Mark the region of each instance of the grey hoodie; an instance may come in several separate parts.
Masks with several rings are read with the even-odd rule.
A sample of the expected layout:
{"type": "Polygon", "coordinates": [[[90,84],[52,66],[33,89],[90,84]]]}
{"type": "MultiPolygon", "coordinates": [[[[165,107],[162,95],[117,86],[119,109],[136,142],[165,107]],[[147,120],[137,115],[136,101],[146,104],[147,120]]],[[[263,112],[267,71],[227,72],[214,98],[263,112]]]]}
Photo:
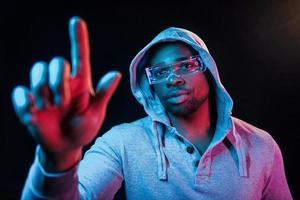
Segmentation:
{"type": "Polygon", "coordinates": [[[112,199],[124,180],[127,199],[137,200],[142,199],[156,200],[163,199],[192,199],[219,200],[228,199],[232,200],[239,199],[247,200],[270,199],[275,200],[292,199],[285,176],[283,160],[279,146],[268,133],[241,120],[230,116],[233,104],[232,100],[220,81],[216,65],[203,41],[195,34],[184,29],[171,27],[161,32],[144,48],[136,55],[130,66],[131,89],[133,94],[145,110],[148,116],[133,122],[118,125],[97,139],[94,145],[87,151],[79,165],[64,173],[47,173],[40,164],[37,154],[39,150],[38,146],[34,162],[31,168],[22,193],[22,199],[112,199]],[[177,40],[184,42],[199,52],[212,77],[216,101],[217,121],[214,136],[207,150],[201,155],[192,143],[179,133],[171,125],[167,115],[157,96],[152,91],[148,83],[145,73],[141,73],[145,66],[148,50],[156,43],[177,40]],[[186,152],[187,147],[195,151],[186,152]]]}

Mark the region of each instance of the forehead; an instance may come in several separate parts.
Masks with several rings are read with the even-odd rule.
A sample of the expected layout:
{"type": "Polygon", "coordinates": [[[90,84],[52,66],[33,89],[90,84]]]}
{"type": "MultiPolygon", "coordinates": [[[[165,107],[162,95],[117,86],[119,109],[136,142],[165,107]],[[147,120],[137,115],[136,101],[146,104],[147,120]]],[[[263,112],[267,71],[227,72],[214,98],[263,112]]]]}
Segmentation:
{"type": "Polygon", "coordinates": [[[150,54],[150,55],[149,61],[150,65],[165,64],[171,63],[175,61],[181,60],[185,58],[188,58],[193,55],[192,52],[192,50],[186,45],[181,42],[171,42],[169,43],[162,43],[155,47],[154,48],[150,54]]]}

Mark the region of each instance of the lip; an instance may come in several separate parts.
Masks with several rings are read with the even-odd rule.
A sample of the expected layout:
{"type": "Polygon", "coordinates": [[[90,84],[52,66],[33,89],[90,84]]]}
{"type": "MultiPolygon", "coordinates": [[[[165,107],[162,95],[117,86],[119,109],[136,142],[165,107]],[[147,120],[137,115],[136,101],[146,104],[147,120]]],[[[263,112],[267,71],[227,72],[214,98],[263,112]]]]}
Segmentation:
{"type": "Polygon", "coordinates": [[[177,91],[170,92],[167,94],[167,98],[171,98],[176,97],[183,95],[188,95],[190,92],[187,90],[181,90],[177,91]]]}

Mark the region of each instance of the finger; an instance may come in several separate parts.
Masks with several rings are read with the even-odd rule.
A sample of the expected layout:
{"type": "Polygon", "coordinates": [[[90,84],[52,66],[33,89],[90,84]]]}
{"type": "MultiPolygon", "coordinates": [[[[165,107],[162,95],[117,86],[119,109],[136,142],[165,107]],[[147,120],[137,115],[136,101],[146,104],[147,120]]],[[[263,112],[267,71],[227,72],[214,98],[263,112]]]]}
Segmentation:
{"type": "Polygon", "coordinates": [[[30,109],[33,105],[33,101],[29,91],[26,87],[22,86],[18,86],[16,87],[15,87],[12,93],[12,100],[14,109],[21,122],[26,125],[30,122],[31,118],[30,109]]]}
{"type": "Polygon", "coordinates": [[[57,57],[52,59],[49,65],[49,86],[53,94],[54,100],[54,104],[58,106],[64,106],[68,104],[69,104],[70,100],[70,79],[70,66],[68,62],[64,59],[60,57],[57,57]]]}
{"type": "Polygon", "coordinates": [[[91,79],[90,58],[89,41],[87,25],[86,25],[85,21],[78,17],[73,17],[70,21],[69,28],[69,32],[71,43],[71,52],[72,72],[72,76],[78,76],[84,79],[86,83],[90,84],[91,79]]]}
{"type": "Polygon", "coordinates": [[[30,84],[31,90],[35,100],[35,104],[38,110],[39,109],[40,110],[46,106],[46,104],[49,104],[49,89],[47,85],[47,64],[44,62],[38,62],[33,65],[33,66],[30,73],[30,84]]]}
{"type": "Polygon", "coordinates": [[[103,106],[106,107],[108,103],[116,89],[122,77],[122,75],[120,72],[116,71],[112,71],[110,72],[109,72],[102,77],[97,86],[96,92],[95,99],[94,103],[93,103],[97,110],[98,109],[103,109],[103,106]]]}

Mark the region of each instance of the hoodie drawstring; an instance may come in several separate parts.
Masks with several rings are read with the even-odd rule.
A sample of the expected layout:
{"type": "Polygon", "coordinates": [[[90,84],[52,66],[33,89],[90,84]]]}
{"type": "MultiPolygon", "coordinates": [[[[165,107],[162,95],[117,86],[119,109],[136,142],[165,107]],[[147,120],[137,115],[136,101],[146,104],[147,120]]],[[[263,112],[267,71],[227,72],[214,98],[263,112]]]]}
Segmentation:
{"type": "Polygon", "coordinates": [[[247,161],[246,157],[247,157],[245,149],[245,145],[244,145],[240,135],[236,132],[235,126],[233,124],[232,129],[233,127],[232,131],[235,139],[235,146],[237,154],[239,166],[239,173],[241,177],[248,177],[247,161]]]}
{"type": "Polygon", "coordinates": [[[165,154],[163,150],[163,146],[161,137],[162,135],[162,131],[160,127],[159,129],[157,122],[153,121],[153,132],[154,132],[156,137],[155,138],[155,143],[157,146],[157,148],[155,148],[157,157],[157,162],[158,176],[159,180],[167,180],[167,165],[166,158],[165,154]]]}

